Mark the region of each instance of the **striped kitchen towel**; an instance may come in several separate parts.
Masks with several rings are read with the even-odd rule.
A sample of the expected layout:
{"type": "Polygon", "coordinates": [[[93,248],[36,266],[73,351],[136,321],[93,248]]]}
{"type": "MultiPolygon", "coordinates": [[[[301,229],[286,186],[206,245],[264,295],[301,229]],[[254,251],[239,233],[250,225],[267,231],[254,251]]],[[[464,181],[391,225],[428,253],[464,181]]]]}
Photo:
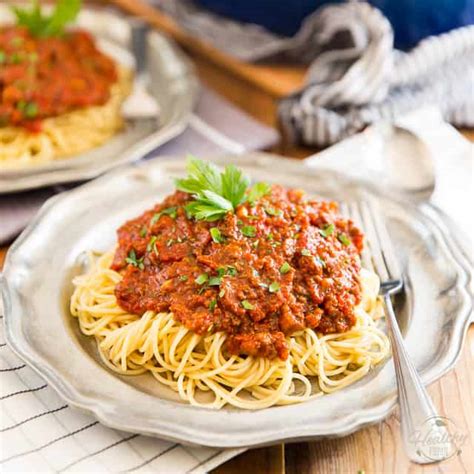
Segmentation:
{"type": "Polygon", "coordinates": [[[102,473],[117,472],[182,474],[186,473],[203,474],[242,451],[234,449],[224,450],[200,447],[191,447],[150,437],[113,430],[99,423],[94,417],[71,408],[30,368],[23,363],[7,346],[3,334],[3,319],[0,324],[0,472],[5,473],[15,472],[48,473],[68,473],[73,472],[102,473]]]}
{"type": "Polygon", "coordinates": [[[191,0],[148,0],[173,18],[191,34],[244,61],[285,60],[311,64],[303,90],[281,102],[279,109],[280,121],[288,137],[294,141],[308,145],[327,146],[355,133],[371,123],[381,120],[391,120],[426,105],[438,105],[445,119],[457,126],[474,127],[474,26],[467,26],[436,37],[426,38],[408,54],[394,49],[393,30],[388,20],[379,10],[365,2],[352,1],[324,6],[307,17],[303,22],[299,31],[292,37],[277,36],[259,25],[242,23],[217,15],[200,7],[191,0]]]}
{"type": "Polygon", "coordinates": [[[474,25],[463,27],[436,37],[429,37],[407,54],[393,49],[393,32],[389,22],[380,11],[364,2],[351,2],[322,8],[312,19],[315,28],[310,45],[321,51],[310,65],[304,90],[280,102],[279,117],[284,129],[291,140],[309,145],[327,146],[355,133],[371,123],[381,120],[390,120],[426,105],[434,105],[438,107],[446,120],[458,126],[474,127],[474,25]],[[341,37],[345,37],[345,45],[340,44],[341,37]]]}

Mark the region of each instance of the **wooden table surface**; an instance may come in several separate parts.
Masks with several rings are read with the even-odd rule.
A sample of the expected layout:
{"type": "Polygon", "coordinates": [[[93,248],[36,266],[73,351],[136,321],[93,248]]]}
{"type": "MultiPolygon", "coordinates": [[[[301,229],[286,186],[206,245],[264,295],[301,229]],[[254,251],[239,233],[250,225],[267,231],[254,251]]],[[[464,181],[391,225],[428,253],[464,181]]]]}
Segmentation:
{"type": "MultiPolygon", "coordinates": [[[[474,446],[473,442],[474,426],[474,405],[473,401],[474,387],[473,368],[474,350],[474,326],[470,327],[461,355],[455,368],[429,387],[429,392],[441,415],[446,416],[456,424],[458,434],[469,435],[460,453],[445,462],[421,466],[410,463],[404,453],[400,437],[400,427],[398,410],[381,423],[364,429],[344,438],[314,442],[290,444],[250,450],[229,461],[215,470],[214,474],[296,474],[357,473],[361,471],[368,473],[403,473],[407,472],[474,473],[474,446]]],[[[275,103],[278,97],[298,88],[302,78],[301,68],[246,65],[224,56],[205,45],[192,41],[168,20],[145,9],[139,0],[113,0],[129,12],[143,15],[157,27],[161,27],[182,44],[195,60],[202,80],[264,123],[275,124],[275,103]],[[228,80],[230,70],[236,81],[228,80]]],[[[292,157],[301,158],[314,153],[314,149],[295,147],[283,143],[277,149],[292,157]]],[[[7,249],[8,248],[0,248],[0,269],[7,249]]],[[[474,136],[472,132],[462,132],[473,141],[474,136]]]]}

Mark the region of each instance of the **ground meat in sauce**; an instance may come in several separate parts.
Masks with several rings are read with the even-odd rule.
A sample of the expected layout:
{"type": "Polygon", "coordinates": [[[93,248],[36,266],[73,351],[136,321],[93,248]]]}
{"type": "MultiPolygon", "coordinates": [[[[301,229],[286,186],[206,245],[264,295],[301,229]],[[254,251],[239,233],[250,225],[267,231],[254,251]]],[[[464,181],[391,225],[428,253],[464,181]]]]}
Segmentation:
{"type": "Polygon", "coordinates": [[[141,216],[124,224],[118,231],[118,246],[111,267],[124,275],[115,292],[119,305],[129,312],[140,314],[147,310],[172,311],[176,319],[192,331],[201,334],[223,331],[227,333],[227,350],[231,353],[286,359],[289,353],[285,337],[308,326],[324,334],[346,331],[355,324],[354,308],[362,299],[358,277],[360,269],[359,254],[362,249],[363,234],[350,222],[337,214],[337,203],[307,200],[302,192],[273,185],[271,193],[252,205],[245,203],[219,221],[207,222],[187,219],[184,205],[192,199],[188,194],[178,191],[141,216]],[[218,243],[211,237],[210,228],[218,228],[214,233],[218,243]]]}
{"type": "Polygon", "coordinates": [[[36,38],[23,26],[5,26],[0,28],[0,127],[5,125],[22,126],[33,132],[41,131],[41,119],[56,116],[75,109],[89,106],[105,104],[109,98],[111,85],[117,80],[116,66],[112,60],[97,49],[93,38],[88,32],[81,30],[70,31],[59,37],[36,38]]]}

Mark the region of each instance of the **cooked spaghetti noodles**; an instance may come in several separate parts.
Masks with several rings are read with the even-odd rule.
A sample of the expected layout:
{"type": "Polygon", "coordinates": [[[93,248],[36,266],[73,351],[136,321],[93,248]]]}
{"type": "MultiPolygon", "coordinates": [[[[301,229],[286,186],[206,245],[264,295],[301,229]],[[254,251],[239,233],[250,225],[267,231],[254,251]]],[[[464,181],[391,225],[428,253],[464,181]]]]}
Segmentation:
{"type": "Polygon", "coordinates": [[[356,324],[347,332],[322,335],[308,328],[288,337],[289,357],[285,360],[248,356],[229,355],[225,350],[226,335],[222,332],[202,336],[194,333],[175,320],[172,314],[147,311],[143,315],[130,314],[118,306],[114,291],[122,276],[110,268],[114,253],[108,252],[97,258],[90,256],[90,267],[87,273],[74,279],[75,290],[71,300],[71,313],[79,319],[81,331],[86,335],[95,337],[102,360],[113,371],[127,376],[149,372],[160,382],[175,390],[183,400],[195,405],[204,404],[212,408],[220,408],[227,404],[246,409],[256,409],[300,402],[323,393],[330,393],[345,387],[362,378],[373,367],[386,358],[389,352],[389,343],[386,335],[377,325],[376,321],[381,315],[381,306],[378,300],[378,276],[366,270],[361,270],[362,301],[356,308],[356,324]],[[204,403],[199,400],[199,391],[212,393],[214,400],[204,403]],[[315,391],[311,382],[312,377],[316,377],[317,387],[315,391]]]}

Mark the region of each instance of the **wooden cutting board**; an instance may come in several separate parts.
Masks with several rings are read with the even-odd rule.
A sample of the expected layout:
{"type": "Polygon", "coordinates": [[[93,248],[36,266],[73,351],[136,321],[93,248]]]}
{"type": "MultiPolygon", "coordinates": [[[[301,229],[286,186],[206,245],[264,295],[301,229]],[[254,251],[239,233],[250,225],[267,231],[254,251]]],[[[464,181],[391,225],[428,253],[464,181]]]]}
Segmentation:
{"type": "Polygon", "coordinates": [[[141,0],[110,0],[129,13],[142,18],[150,24],[171,36],[193,59],[198,71],[201,80],[206,84],[262,122],[272,126],[276,126],[276,105],[278,100],[298,90],[302,85],[306,67],[301,66],[273,64],[258,65],[242,62],[195,37],[190,35],[179,27],[173,19],[141,0]]]}

